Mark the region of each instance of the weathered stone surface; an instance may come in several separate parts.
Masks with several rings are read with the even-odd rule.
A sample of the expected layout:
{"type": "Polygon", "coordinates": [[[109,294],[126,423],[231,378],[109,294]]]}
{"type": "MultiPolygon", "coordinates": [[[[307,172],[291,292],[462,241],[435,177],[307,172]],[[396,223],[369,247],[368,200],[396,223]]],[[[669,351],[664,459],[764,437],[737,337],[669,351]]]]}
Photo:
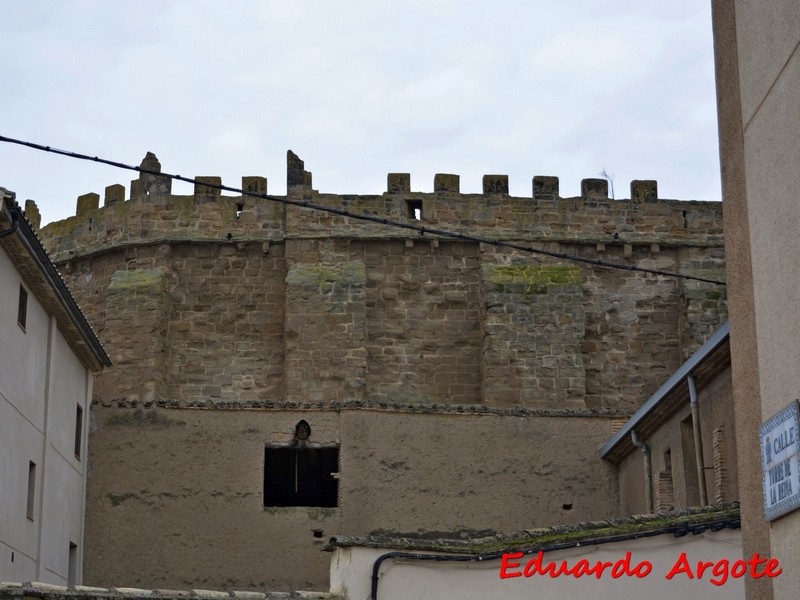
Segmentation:
{"type": "Polygon", "coordinates": [[[37,205],[35,201],[29,199],[25,201],[24,207],[24,211],[25,217],[32,226],[34,230],[38,230],[40,228],[41,220],[41,216],[37,205]]]}
{"type": "Polygon", "coordinates": [[[485,331],[483,346],[483,396],[487,404],[506,405],[571,407],[584,405],[585,377],[580,347],[585,329],[582,282],[583,276],[579,267],[572,265],[484,265],[481,269],[483,292],[486,304],[485,331]]]}
{"type": "Polygon", "coordinates": [[[406,173],[389,173],[387,176],[387,191],[391,193],[410,192],[410,174],[406,173]]]}
{"type": "Polygon", "coordinates": [[[366,278],[365,265],[360,262],[332,264],[294,264],[289,268],[286,279],[286,303],[287,309],[285,325],[286,351],[286,400],[304,400],[311,401],[364,399],[367,362],[366,341],[366,299],[365,292],[366,278]]]}
{"type": "Polygon", "coordinates": [[[482,180],[483,194],[509,194],[508,176],[506,175],[484,175],[482,180]]]}
{"type": "Polygon", "coordinates": [[[99,195],[95,193],[88,193],[78,197],[77,201],[76,216],[79,218],[87,216],[91,212],[97,210],[99,206],[99,195]]]}
{"type": "Polygon", "coordinates": [[[559,178],[552,176],[534,176],[533,181],[533,198],[536,200],[553,200],[559,198],[559,178]]]}
{"type": "Polygon", "coordinates": [[[585,198],[594,199],[608,199],[608,181],[604,179],[590,178],[588,179],[583,179],[581,183],[581,196],[585,198]]]}
{"type": "Polygon", "coordinates": [[[114,204],[120,203],[125,201],[125,187],[119,184],[116,184],[105,187],[104,206],[110,206],[114,204]]]}
{"type": "Polygon", "coordinates": [[[460,176],[453,174],[436,174],[434,177],[434,191],[442,193],[459,193],[460,189],[460,176]]]}
{"type": "MultiPolygon", "coordinates": [[[[546,257],[484,243],[442,238],[250,196],[226,196],[197,189],[195,195],[177,196],[147,189],[141,176],[132,189],[132,200],[114,202],[44,228],[40,235],[115,364],[95,384],[97,430],[93,433],[87,521],[87,580],[138,587],[251,589],[326,589],[328,565],[311,530],[359,535],[386,527],[396,532],[518,527],[521,519],[537,525],[611,516],[616,506],[613,474],[586,460],[608,436],[613,419],[634,411],[725,318],[725,287],[546,257]],[[264,445],[290,440],[300,418],[311,423],[312,441],[340,445],[340,507],[333,509],[263,508],[264,445]],[[127,541],[123,549],[104,542],[110,529],[127,541]],[[566,514],[559,507],[578,498],[592,498],[566,514]],[[224,544],[209,560],[196,549],[224,544]],[[493,504],[497,489],[508,490],[502,506],[493,504]],[[157,534],[163,552],[152,553],[152,536],[157,534]],[[286,565],[303,564],[302,574],[286,565]]],[[[288,154],[287,195],[335,209],[409,223],[409,207],[421,207],[424,226],[625,265],[690,273],[713,279],[724,278],[720,204],[704,202],[613,202],[593,187],[582,197],[560,199],[557,178],[534,177],[534,201],[505,194],[505,180],[491,181],[486,194],[459,194],[458,176],[440,176],[432,193],[411,192],[405,174],[386,181],[389,193],[368,196],[321,194],[313,190],[301,159],[288,154]]],[[[245,191],[266,191],[266,179],[244,178],[245,191]]]]}
{"type": "Polygon", "coordinates": [[[205,176],[195,177],[194,195],[197,203],[201,204],[206,203],[217,203],[221,195],[221,191],[217,186],[221,186],[222,182],[221,177],[205,176]]]}
{"type": "Polygon", "coordinates": [[[639,204],[645,202],[652,202],[658,200],[657,182],[652,180],[635,180],[631,182],[631,199],[633,203],[639,204]]]}

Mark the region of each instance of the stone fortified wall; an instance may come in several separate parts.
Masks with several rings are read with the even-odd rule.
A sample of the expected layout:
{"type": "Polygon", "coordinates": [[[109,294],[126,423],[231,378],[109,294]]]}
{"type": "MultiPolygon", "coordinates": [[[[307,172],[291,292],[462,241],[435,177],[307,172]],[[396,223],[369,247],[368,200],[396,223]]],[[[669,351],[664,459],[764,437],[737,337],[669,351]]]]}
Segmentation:
{"type": "MultiPolygon", "coordinates": [[[[619,516],[618,488],[614,466],[601,463],[596,449],[726,318],[724,286],[542,257],[484,242],[442,238],[268,200],[266,178],[243,177],[244,196],[222,196],[215,177],[198,177],[193,196],[175,196],[154,155],[148,155],[126,201],[123,185],[108,186],[102,208],[97,193],[79,197],[76,216],[42,227],[40,235],[115,364],[96,379],[87,499],[85,581],[91,585],[220,589],[328,589],[329,557],[319,549],[330,534],[423,536],[445,531],[480,535],[619,516]],[[265,448],[287,443],[301,418],[311,424],[311,442],[339,448],[338,508],[264,506],[265,448]]],[[[721,203],[659,200],[655,181],[633,181],[630,200],[609,200],[605,180],[583,180],[581,197],[561,198],[556,177],[533,177],[531,198],[511,197],[506,176],[486,175],[482,193],[461,194],[458,175],[436,175],[432,192],[411,191],[409,174],[389,174],[385,193],[367,196],[318,194],[301,160],[289,152],[286,199],[491,240],[503,240],[602,261],[724,279],[721,203]]],[[[27,218],[36,222],[36,205],[26,204],[27,218]]]]}
{"type": "MultiPolygon", "coordinates": [[[[142,173],[126,201],[123,185],[108,186],[102,208],[97,193],[79,197],[76,216],[43,227],[41,237],[117,365],[102,375],[96,387],[97,397],[149,401],[161,399],[193,403],[335,402],[436,403],[537,407],[612,407],[633,410],[725,319],[725,286],[616,270],[536,256],[483,243],[445,239],[245,195],[228,197],[202,183],[221,184],[219,177],[199,177],[193,196],[172,196],[170,178],[142,173]]],[[[288,152],[288,199],[490,239],[505,240],[611,262],[724,279],[721,203],[659,200],[655,181],[633,181],[630,200],[609,200],[606,180],[584,179],[580,198],[560,198],[557,177],[534,177],[531,198],[510,197],[507,176],[485,175],[482,194],[461,194],[458,175],[436,174],[433,193],[411,192],[409,174],[389,174],[385,194],[370,196],[321,194],[311,188],[311,175],[292,152],[288,152]]],[[[262,177],[243,177],[243,190],[266,195],[268,182],[262,177]]],[[[149,153],[141,167],[160,173],[160,163],[149,153]]]]}

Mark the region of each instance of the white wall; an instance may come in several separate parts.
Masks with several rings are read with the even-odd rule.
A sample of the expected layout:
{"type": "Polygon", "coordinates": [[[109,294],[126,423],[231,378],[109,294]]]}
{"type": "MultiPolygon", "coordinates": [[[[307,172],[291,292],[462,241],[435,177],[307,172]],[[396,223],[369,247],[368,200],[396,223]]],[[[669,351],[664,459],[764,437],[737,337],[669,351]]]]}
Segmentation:
{"type": "Polygon", "coordinates": [[[4,251],[0,251],[0,581],[40,581],[65,585],[69,579],[69,543],[77,545],[77,584],[81,581],[81,572],[89,402],[91,397],[91,372],[83,367],[58,329],[54,318],[50,317],[4,251]],[[32,518],[27,515],[28,475],[30,461],[36,464],[35,496],[32,518]],[[76,408],[79,402],[83,410],[82,452],[79,459],[74,451],[76,408]],[[21,282],[28,292],[27,322],[24,330],[17,322],[19,290],[21,282]]]}
{"type": "MultiPolygon", "coordinates": [[[[694,570],[697,560],[712,561],[727,558],[732,562],[741,558],[741,531],[724,530],[675,538],[670,534],[635,540],[549,552],[544,555],[546,561],[568,561],[570,567],[583,557],[593,565],[596,561],[613,562],[625,557],[627,550],[632,552],[632,565],[645,560],[652,562],[652,572],[643,578],[629,577],[612,578],[607,569],[599,581],[593,575],[548,577],[537,576],[500,579],[500,560],[464,563],[405,560],[387,560],[381,565],[378,592],[378,600],[484,600],[488,598],[495,600],[560,600],[576,598],[591,598],[595,600],[618,600],[622,598],[646,598],[650,600],[714,600],[736,600],[745,598],[743,580],[730,578],[720,587],[709,582],[711,573],[707,571],[702,580],[692,579],[680,574],[667,581],[666,576],[684,551],[694,570]]],[[[364,600],[369,599],[372,567],[377,557],[392,550],[376,548],[351,547],[335,549],[331,566],[331,592],[341,594],[349,600],[364,600]]],[[[523,566],[531,557],[516,559],[523,566]]]]}

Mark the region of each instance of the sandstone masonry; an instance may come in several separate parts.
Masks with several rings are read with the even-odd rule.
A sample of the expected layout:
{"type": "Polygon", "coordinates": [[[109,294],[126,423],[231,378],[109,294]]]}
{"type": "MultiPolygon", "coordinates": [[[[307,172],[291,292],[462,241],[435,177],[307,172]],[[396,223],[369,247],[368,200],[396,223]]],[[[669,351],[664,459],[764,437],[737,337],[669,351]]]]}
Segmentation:
{"type": "MultiPolygon", "coordinates": [[[[199,177],[193,195],[176,197],[154,154],[148,154],[126,200],[123,185],[108,186],[102,208],[98,193],[80,197],[75,217],[47,225],[38,232],[115,364],[96,379],[87,503],[85,581],[92,585],[183,589],[328,589],[329,557],[319,550],[329,535],[425,537],[445,531],[470,537],[621,516],[616,467],[599,460],[597,449],[726,318],[724,286],[545,257],[490,243],[494,239],[624,265],[724,280],[721,203],[659,200],[655,181],[633,181],[630,200],[609,200],[605,180],[583,180],[581,197],[560,198],[557,177],[533,177],[531,198],[510,197],[506,175],[486,175],[481,194],[461,194],[458,175],[436,174],[432,192],[411,191],[410,174],[388,174],[385,194],[363,195],[319,194],[300,157],[287,153],[287,204],[267,198],[266,178],[243,177],[243,195],[223,196],[216,177],[199,177]],[[338,448],[337,506],[271,506],[266,500],[266,452],[292,444],[300,421],[310,427],[311,448],[338,448]],[[444,237],[298,206],[303,202],[485,240],[444,237]]],[[[27,203],[28,220],[38,219],[35,203],[27,203]]]]}
{"type": "MultiPolygon", "coordinates": [[[[250,196],[227,197],[201,183],[220,183],[219,178],[199,177],[194,196],[170,196],[170,179],[145,173],[131,185],[131,198],[125,201],[122,186],[108,186],[103,208],[96,193],[79,197],[77,216],[44,227],[39,233],[117,365],[98,381],[97,396],[104,399],[248,402],[353,400],[539,407],[612,407],[632,410],[659,385],[655,374],[668,375],[726,318],[724,286],[615,270],[537,256],[481,243],[448,240],[250,196]]],[[[320,195],[300,159],[288,153],[288,199],[486,238],[510,241],[605,261],[724,280],[720,203],[658,200],[655,181],[633,181],[630,200],[608,200],[605,180],[583,180],[581,198],[559,198],[557,177],[534,177],[531,199],[508,196],[507,176],[485,176],[483,194],[460,194],[458,175],[436,175],[433,193],[411,192],[409,174],[390,174],[383,196],[320,195]]],[[[266,178],[244,177],[241,186],[247,193],[266,194],[266,178]]],[[[149,153],[141,167],[160,171],[158,160],[149,153]]]]}

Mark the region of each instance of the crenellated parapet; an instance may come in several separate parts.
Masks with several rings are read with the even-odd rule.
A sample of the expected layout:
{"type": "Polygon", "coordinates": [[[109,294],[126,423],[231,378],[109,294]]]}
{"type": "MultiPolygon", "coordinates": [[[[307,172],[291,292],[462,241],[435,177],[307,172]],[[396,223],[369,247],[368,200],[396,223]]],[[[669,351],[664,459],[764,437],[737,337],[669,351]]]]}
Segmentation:
{"type": "MultiPolygon", "coordinates": [[[[160,161],[149,151],[140,166],[140,176],[131,182],[129,199],[125,199],[125,187],[119,184],[106,186],[102,203],[98,193],[87,193],[77,199],[76,216],[44,226],[39,233],[56,261],[130,245],[192,240],[225,242],[278,241],[289,238],[415,238],[415,232],[279,202],[307,202],[342,211],[426,227],[487,238],[532,242],[563,242],[592,245],[722,246],[722,203],[659,199],[656,181],[640,180],[631,182],[630,199],[610,200],[606,179],[583,179],[580,197],[561,198],[558,177],[534,176],[530,198],[510,196],[508,175],[492,174],[483,176],[481,193],[462,193],[459,174],[436,173],[431,192],[412,190],[410,173],[389,173],[385,192],[379,195],[323,194],[312,188],[312,176],[296,153],[287,152],[287,195],[269,199],[266,177],[244,176],[240,183],[243,195],[231,195],[220,190],[221,177],[196,176],[193,195],[172,195],[172,178],[162,173],[160,161]]],[[[34,201],[26,204],[27,213],[38,212],[34,201]]]]}
{"type": "MultiPolygon", "coordinates": [[[[635,408],[659,383],[650,373],[670,373],[726,319],[725,290],[716,283],[653,275],[653,271],[685,274],[719,282],[725,280],[721,203],[659,200],[656,181],[632,181],[629,200],[609,199],[606,179],[584,179],[579,197],[562,198],[557,176],[533,176],[530,197],[511,197],[506,174],[484,175],[481,193],[463,193],[459,174],[436,173],[431,191],[417,191],[409,173],[388,173],[386,190],[380,195],[325,194],[315,190],[303,160],[287,152],[287,193],[270,197],[266,177],[243,176],[240,195],[229,195],[220,177],[195,177],[192,195],[176,195],[156,156],[148,152],[127,197],[122,184],[78,198],[76,216],[42,227],[40,236],[118,365],[98,378],[94,391],[99,398],[212,400],[217,401],[362,401],[421,404],[440,402],[535,408],[635,408]],[[542,257],[496,241],[544,250],[557,256],[542,257]],[[432,229],[462,234],[464,238],[438,236],[432,229]],[[613,263],[623,269],[604,268],[590,261],[613,263]],[[573,262],[560,255],[578,256],[591,262],[573,262]]],[[[26,203],[27,213],[34,217],[36,204],[26,203]]]]}

